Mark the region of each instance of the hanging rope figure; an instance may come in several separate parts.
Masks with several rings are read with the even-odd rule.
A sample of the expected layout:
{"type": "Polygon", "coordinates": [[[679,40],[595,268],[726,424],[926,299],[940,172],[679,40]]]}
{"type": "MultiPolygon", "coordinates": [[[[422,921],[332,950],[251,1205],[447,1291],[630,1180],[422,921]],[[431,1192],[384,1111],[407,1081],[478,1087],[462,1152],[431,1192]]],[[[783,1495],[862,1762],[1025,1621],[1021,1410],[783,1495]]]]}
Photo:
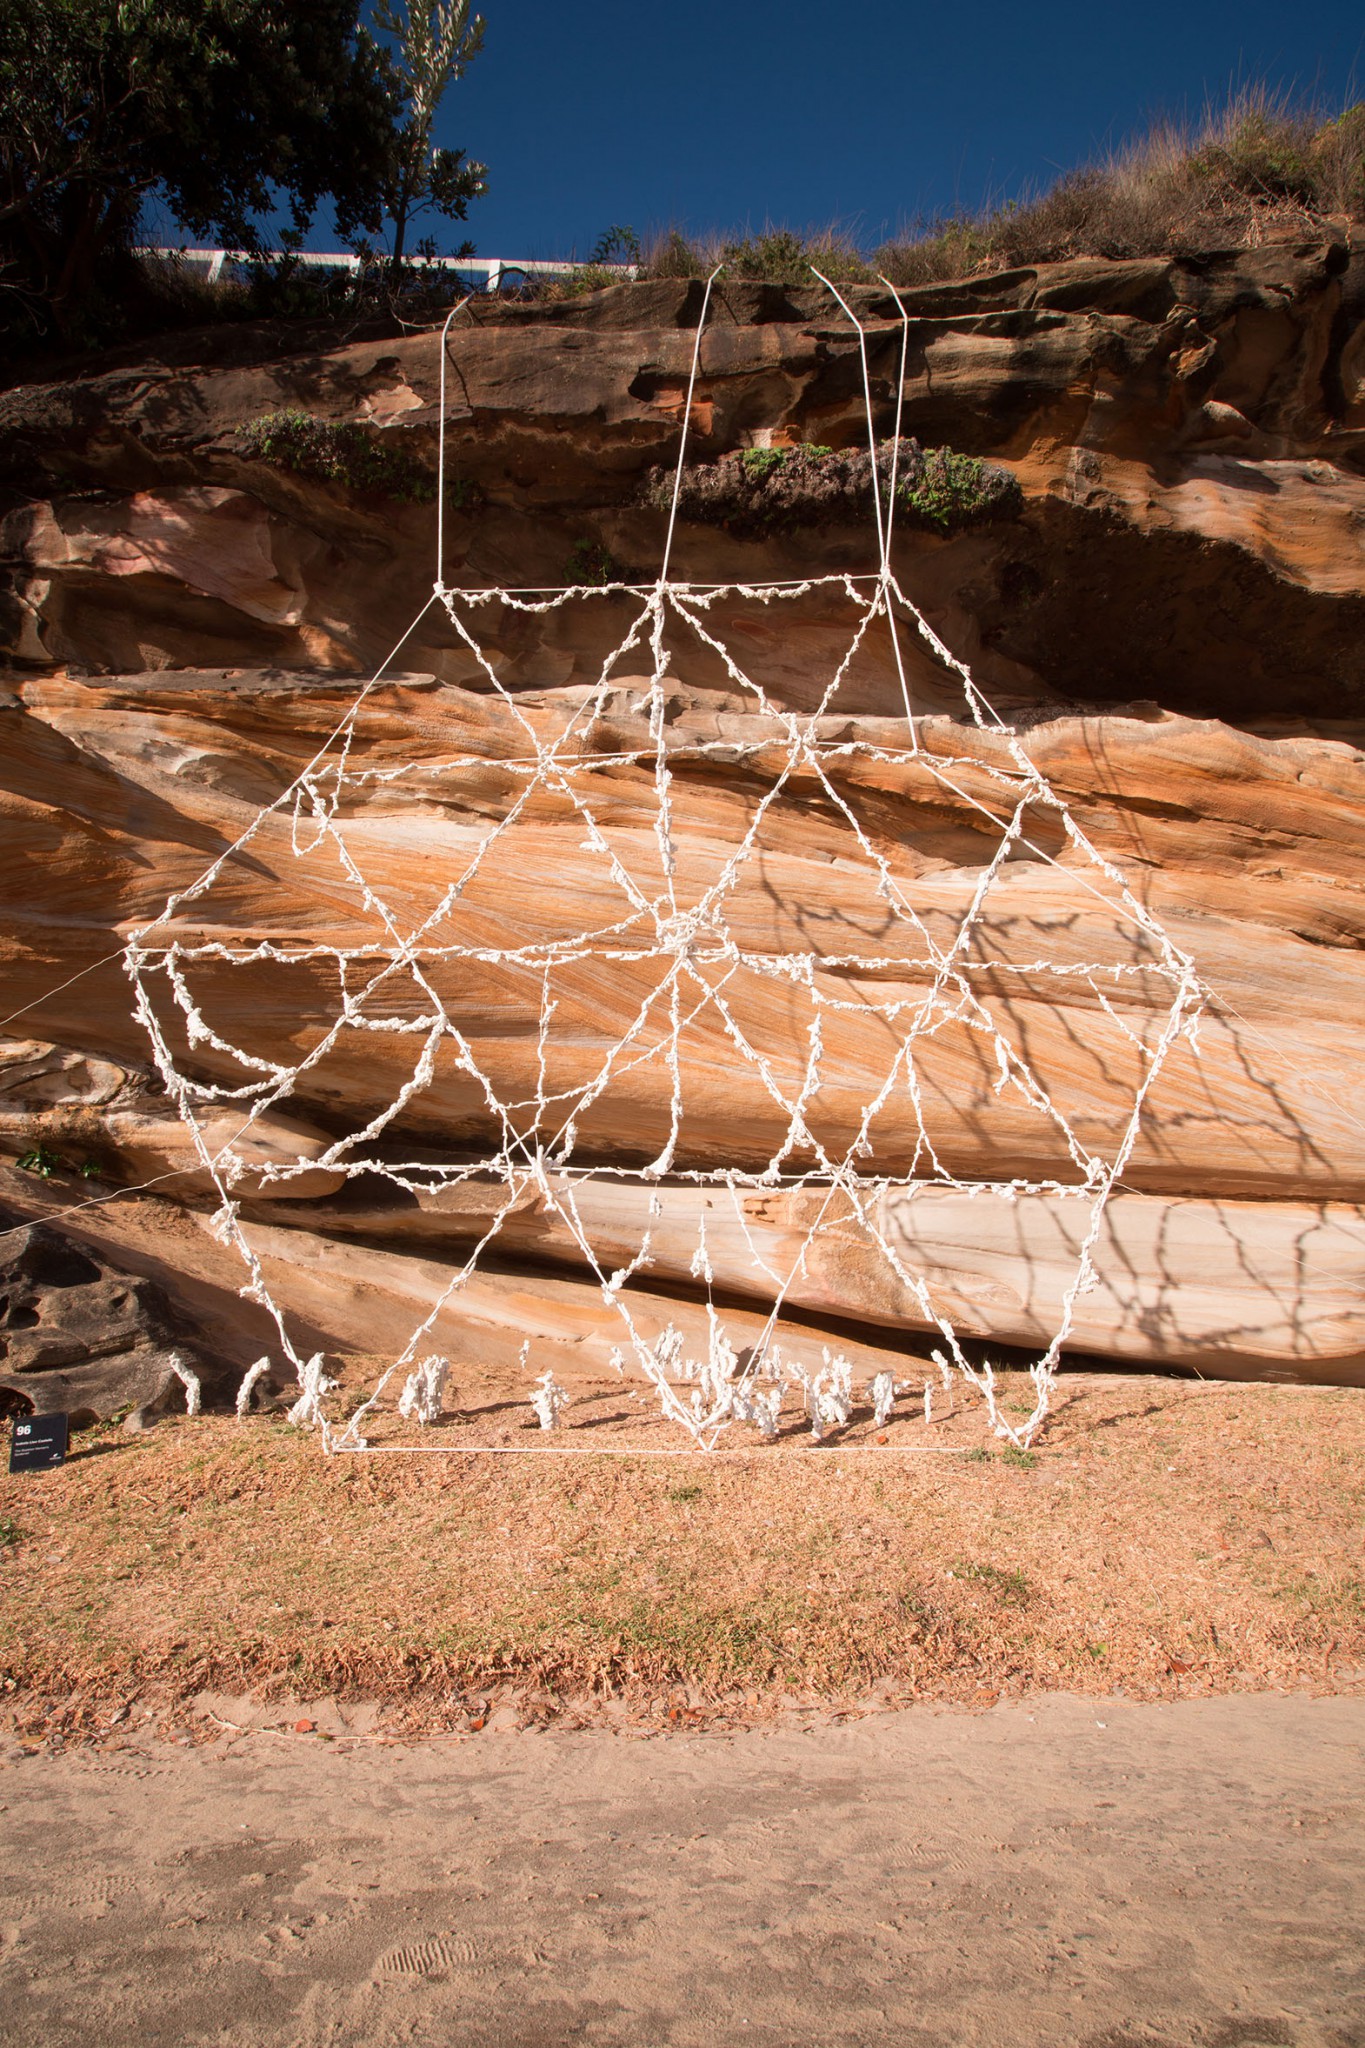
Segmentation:
{"type": "MultiPolygon", "coordinates": [[[[997,1433],[1025,1445],[1041,1426],[1078,1298],[1093,1282],[1106,1204],[1137,1144],[1145,1104],[1175,1046],[1192,1036],[1207,995],[1193,965],[1086,835],[1009,725],[901,587],[891,565],[902,427],[898,395],[889,473],[876,437],[867,330],[830,284],[857,336],[871,465],[876,567],[781,580],[703,583],[670,575],[713,276],[696,332],[660,572],[654,583],[534,593],[444,582],[447,322],[442,338],[438,574],[434,593],[488,714],[502,799],[488,814],[489,749],[371,762],[365,724],[386,672],[367,680],[316,757],[210,869],[129,940],[125,961],[158,1067],[221,1197],[216,1229],[245,1263],[244,1295],[269,1312],[300,1385],[294,1412],[335,1449],[363,1449],[365,1420],[386,1402],[425,1427],[437,1419],[460,1295],[502,1235],[530,1210],[595,1287],[616,1335],[615,1363],[651,1390],[661,1416],[705,1450],[738,1426],[771,1441],[789,1395],[817,1438],[847,1426],[857,1396],[847,1358],[797,1356],[783,1311],[829,1300],[825,1263],[855,1256],[897,1303],[896,1321],[929,1334],[947,1401],[954,1376],[978,1388],[997,1433]],[[301,1356],[239,1205],[246,1144],[265,1113],[324,1095],[323,1076],[360,1046],[394,1086],[358,1129],[303,1157],[252,1161],[257,1184],[284,1186],[305,1172],[381,1176],[411,1196],[479,1195],[479,1224],[447,1283],[345,1424],[328,1419],[322,1359],[301,1356]],[[1032,1412],[1012,1419],[919,1238],[936,1199],[1015,1204],[1041,1195],[1066,1209],[1072,1262],[1049,1339],[1032,1362],[1032,1412]],[[547,630],[572,608],[617,620],[595,676],[571,692],[517,690],[494,643],[508,622],[547,630]],[[249,847],[255,859],[323,877],[337,930],[269,938],[233,933],[230,866],[249,847]],[[1022,1024],[1061,982],[1085,992],[1095,1063],[1128,1077],[1123,1113],[1097,1133],[1088,1095],[1022,1024]],[[373,804],[437,803],[448,818],[439,886],[424,899],[380,883],[373,804]],[[1011,957],[996,909],[1024,861],[1095,908],[1088,936],[1060,920],[1046,956],[1011,957]],[[222,1022],[232,976],[269,971],[308,991],[306,1046],[252,1043],[222,1022]],[[830,906],[776,902],[765,875],[772,834],[794,806],[829,853],[830,906]],[[679,1235],[695,1246],[686,1272],[706,1302],[705,1340],[641,1316],[635,1283],[679,1235]],[[917,814],[965,815],[987,854],[966,881],[911,859],[917,814]],[[762,652],[815,615],[829,664],[799,692],[763,673],[762,652]],[[695,821],[721,770],[755,793],[719,852],[695,821]],[[461,1154],[413,1144],[434,1095],[458,1104],[461,1154]],[[498,1005],[534,1019],[514,1049],[480,1037],[479,1016],[498,1005]],[[917,713],[910,678],[924,661],[955,699],[950,716],[917,713]],[[568,843],[574,886],[542,901],[536,882],[568,843]],[[740,1293],[766,1305],[741,1342],[720,1303],[740,1293]],[[508,876],[525,878],[516,929],[490,907],[508,876]],[[230,1108],[242,1118],[232,1142],[211,1144],[204,1126],[230,1108]],[[975,1076],[966,1110],[941,1079],[947,1069],[975,1076]],[[980,1171],[995,1119],[1001,1132],[995,1176],[980,1171]],[[618,1257],[623,1213],[636,1228],[629,1257],[618,1257]],[[721,1074],[726,1114],[706,1108],[721,1074]]],[[[568,1429],[563,1388],[545,1371],[529,1395],[545,1432],[568,1429]]],[[[884,1369],[865,1390],[879,1428],[890,1416],[899,1385],[884,1369]]],[[[910,321],[901,306],[899,394],[903,394],[910,321]]]]}

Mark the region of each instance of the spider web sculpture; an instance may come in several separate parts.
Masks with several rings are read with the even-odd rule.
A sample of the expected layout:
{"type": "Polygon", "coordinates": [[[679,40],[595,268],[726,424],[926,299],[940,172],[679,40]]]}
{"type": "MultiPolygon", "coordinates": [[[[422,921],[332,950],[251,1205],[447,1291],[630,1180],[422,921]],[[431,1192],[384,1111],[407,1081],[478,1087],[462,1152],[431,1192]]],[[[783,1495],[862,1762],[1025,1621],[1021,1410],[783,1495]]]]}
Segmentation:
{"type": "MultiPolygon", "coordinates": [[[[938,1371],[979,1388],[996,1431],[1025,1445],[1041,1425],[1079,1296],[1093,1283],[1105,1206],[1131,1155],[1151,1087],[1205,1002],[1196,970],[1094,846],[973,679],[903,592],[889,564],[897,493],[874,489],[878,568],[795,580],[693,584],[668,575],[710,284],[695,343],[663,563],[657,583],[544,593],[434,587],[489,707],[481,750],[375,764],[364,734],[385,670],[366,683],[319,754],[210,869],[129,940],[126,961],[157,1065],[221,1198],[215,1227],[246,1264],[244,1295],[269,1311],[301,1386],[293,1418],[319,1424],[329,1448],[364,1448],[364,1418],[386,1399],[419,1424],[439,1417],[448,1361],[430,1352],[436,1325],[526,1210],[599,1290],[617,1366],[654,1390],[661,1416],[706,1450],[739,1424],[773,1437],[792,1386],[816,1436],[848,1424],[855,1399],[848,1360],[825,1351],[818,1369],[783,1334],[783,1310],[829,1300],[812,1278],[832,1243],[895,1300],[889,1324],[927,1336],[938,1371]],[[468,1196],[480,1220],[446,1284],[345,1426],[328,1422],[323,1361],[296,1348],[237,1197],[253,1128],[267,1111],[324,1094],[327,1065],[365,1043],[393,1083],[362,1127],[309,1154],[251,1163],[256,1182],[281,1186],[319,1172],[380,1176],[412,1197],[468,1196]],[[1073,1215],[1074,1266],[1049,1342],[1032,1362],[1033,1412],[1013,1424],[914,1231],[926,1204],[949,1195],[993,1204],[1046,1195],[1073,1215]],[[621,622],[590,687],[567,693],[510,690],[489,651],[488,622],[596,605],[621,622]],[[1055,931],[1045,957],[1010,958],[988,920],[1004,872],[1023,855],[1057,868],[1097,906],[1093,929],[1055,931]],[[1055,1057],[1033,1054],[1019,1014],[1047,985],[1085,991],[1095,1065],[1127,1079],[1127,1112],[1097,1135],[1092,1103],[1055,1057]],[[229,871],[246,850],[290,864],[334,907],[333,930],[284,940],[235,931],[229,871]],[[797,618],[819,606],[833,658],[799,710],[732,646],[734,620],[797,618]],[[454,814],[433,880],[380,887],[366,804],[436,795],[454,814]],[[307,994],[303,1053],[283,1059],[227,1024],[233,975],[267,968],[307,994]],[[969,814],[992,848],[971,882],[908,872],[899,841],[918,808],[969,814]],[[768,885],[775,827],[798,806],[833,863],[829,902],[813,912],[768,885]],[[706,1298],[704,1343],[640,1311],[662,1237],[692,1246],[683,1273],[706,1298]],[[925,724],[912,707],[905,648],[915,634],[961,696],[956,719],[925,724]],[[702,835],[697,806],[722,769],[748,787],[741,829],[702,835]],[[411,1143],[435,1097],[461,1104],[461,1147],[411,1143]],[[904,716],[867,716],[859,693],[871,668],[897,679],[904,716]],[[488,1028],[489,1014],[536,1022],[512,1047],[488,1028]],[[679,683],[697,663],[721,686],[702,704],[679,683]],[[951,1072],[976,1076],[970,1109],[952,1101],[951,1072]],[[242,1117],[228,1143],[205,1129],[228,1110],[242,1117]],[[547,859],[564,868],[566,888],[540,894],[547,859]],[[750,1301],[743,1342],[723,1304],[750,1301]],[[997,1176],[978,1170],[998,1124],[997,1176]],[[500,795],[489,803],[490,746],[500,795]],[[813,940],[837,921],[840,944],[813,940]]],[[[544,1429],[559,1426],[564,1394],[547,1371],[529,1394],[544,1429]]],[[[858,334],[873,477],[878,465],[865,330],[831,285],[858,334]]],[[[866,1392],[879,1423],[896,1397],[895,1372],[879,1371],[866,1392]]],[[[445,340],[442,336],[439,562],[443,562],[445,340]]]]}

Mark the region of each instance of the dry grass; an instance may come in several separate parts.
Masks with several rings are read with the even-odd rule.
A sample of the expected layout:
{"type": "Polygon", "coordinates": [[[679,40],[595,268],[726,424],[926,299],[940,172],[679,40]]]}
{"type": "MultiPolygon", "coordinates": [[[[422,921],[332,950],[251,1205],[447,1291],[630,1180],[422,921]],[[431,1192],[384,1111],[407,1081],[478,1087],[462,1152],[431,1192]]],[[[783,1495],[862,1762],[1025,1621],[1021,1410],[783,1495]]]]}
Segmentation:
{"type": "Polygon", "coordinates": [[[1042,1688],[1145,1696],[1265,1688],[1353,1689],[1365,1682],[1365,1573],[1361,1552],[1365,1393],[1113,1377],[1072,1381],[1037,1457],[907,1456],[874,1446],[788,1444],[742,1457],[649,1459],[327,1457],[280,1422],[177,1419],[138,1439],[106,1426],[81,1437],[81,1453],[56,1474],[0,1480],[0,1682],[21,1728],[97,1729],[132,1701],[170,1715],[202,1688],[291,1697],[379,1697],[395,1726],[465,1728],[500,1694],[540,1719],[616,1694],[646,1712],[743,1718],[792,1700],[981,1699],[1042,1688]]]}
{"type": "Polygon", "coordinates": [[[728,277],[809,285],[812,265],[835,282],[867,282],[875,275],[868,258],[838,225],[799,233],[783,227],[767,227],[762,233],[689,239],[674,229],[656,240],[644,253],[639,275],[649,278],[705,276],[722,265],[728,277]]]}
{"type": "Polygon", "coordinates": [[[772,226],[759,235],[690,240],[673,231],[646,252],[644,275],[699,276],[723,262],[729,275],[808,284],[812,264],[837,281],[871,281],[881,272],[897,284],[913,286],[1078,256],[1121,258],[1249,246],[1290,235],[1319,233],[1327,221],[1365,217],[1365,102],[1335,113],[1252,84],[1196,122],[1161,122],[1105,159],[1065,174],[1052,188],[1018,202],[926,223],[868,253],[835,226],[803,235],[772,226]]]}

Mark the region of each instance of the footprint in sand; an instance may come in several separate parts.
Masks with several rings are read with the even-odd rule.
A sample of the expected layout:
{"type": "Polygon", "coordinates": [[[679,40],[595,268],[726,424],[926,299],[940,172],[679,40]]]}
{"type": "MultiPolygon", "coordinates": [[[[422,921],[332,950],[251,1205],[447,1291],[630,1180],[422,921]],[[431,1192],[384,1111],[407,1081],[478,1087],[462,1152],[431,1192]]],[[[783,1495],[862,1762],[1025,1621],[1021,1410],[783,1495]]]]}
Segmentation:
{"type": "Polygon", "coordinates": [[[446,1936],[430,1938],[421,1942],[398,1947],[385,1953],[375,1966],[375,1974],[428,1976],[450,1971],[468,1971],[491,1968],[491,1964],[482,1959],[477,1944],[470,1940],[446,1936]]]}
{"type": "Polygon", "coordinates": [[[21,1896],[12,1894],[3,1902],[12,1910],[19,1909],[25,1918],[40,1912],[81,1911],[102,1911],[108,1909],[116,1898],[132,1888],[133,1879],[116,1876],[107,1876],[68,1888],[28,1892],[21,1896]]]}

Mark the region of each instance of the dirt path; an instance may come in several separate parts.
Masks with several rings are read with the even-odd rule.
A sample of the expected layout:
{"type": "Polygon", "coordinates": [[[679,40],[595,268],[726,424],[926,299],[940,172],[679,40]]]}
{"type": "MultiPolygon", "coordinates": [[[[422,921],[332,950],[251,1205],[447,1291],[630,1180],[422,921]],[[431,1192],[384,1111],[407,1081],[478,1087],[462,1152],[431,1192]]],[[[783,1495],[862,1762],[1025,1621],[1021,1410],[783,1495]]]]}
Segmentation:
{"type": "Polygon", "coordinates": [[[455,2044],[561,2044],[934,2044],[1353,2048],[1365,2038],[1365,1703],[1261,1696],[1159,1706],[1055,1698],[967,1716],[921,1708],[841,1725],[635,1741],[605,1732],[493,1734],[403,1748],[256,1735],[200,1752],[149,1744],[26,1757],[9,1746],[0,1775],[0,2031],[11,2044],[208,2044],[455,2044]]]}

